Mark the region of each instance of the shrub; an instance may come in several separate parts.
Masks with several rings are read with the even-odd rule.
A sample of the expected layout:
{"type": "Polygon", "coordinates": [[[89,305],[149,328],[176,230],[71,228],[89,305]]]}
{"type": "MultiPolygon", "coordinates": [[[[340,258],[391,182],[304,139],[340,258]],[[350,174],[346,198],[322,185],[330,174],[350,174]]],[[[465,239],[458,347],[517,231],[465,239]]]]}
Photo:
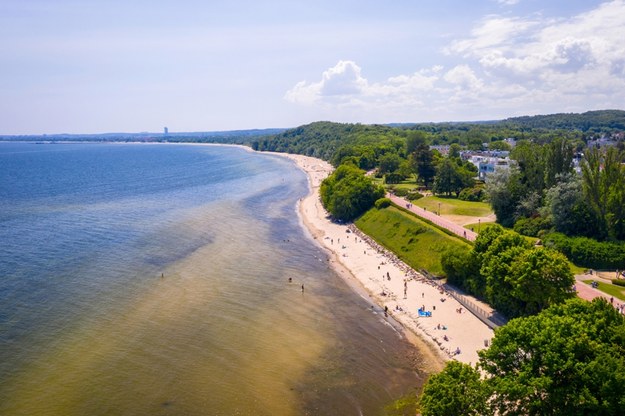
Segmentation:
{"type": "Polygon", "coordinates": [[[378,209],[382,209],[387,207],[391,205],[391,200],[388,198],[381,198],[375,201],[375,207],[378,209]]]}
{"type": "Polygon", "coordinates": [[[479,202],[484,200],[486,196],[483,186],[475,186],[477,187],[465,188],[463,189],[458,196],[458,199],[462,200],[475,202],[479,202]]]}
{"type": "Polygon", "coordinates": [[[385,175],[384,176],[384,182],[387,184],[397,184],[404,180],[404,176],[398,173],[389,173],[385,175]]]}
{"type": "Polygon", "coordinates": [[[520,234],[533,237],[538,237],[540,231],[546,230],[550,229],[552,225],[550,221],[544,218],[540,217],[533,218],[521,218],[515,222],[514,227],[513,226],[514,231],[520,234]]]}
{"type": "Polygon", "coordinates": [[[417,191],[409,191],[406,195],[406,197],[408,200],[415,201],[421,198],[423,198],[423,195],[417,191]]]}
{"type": "Polygon", "coordinates": [[[612,284],[619,286],[624,286],[625,288],[625,280],[617,279],[612,279],[612,284]]]}
{"type": "Polygon", "coordinates": [[[407,189],[403,188],[399,188],[394,190],[394,194],[399,197],[405,197],[409,192],[407,189]]]}
{"type": "Polygon", "coordinates": [[[579,266],[596,269],[625,269],[625,244],[612,242],[600,242],[596,240],[585,237],[568,237],[560,233],[552,233],[546,235],[543,239],[545,246],[555,248],[564,254],[574,263],[579,266]]]}

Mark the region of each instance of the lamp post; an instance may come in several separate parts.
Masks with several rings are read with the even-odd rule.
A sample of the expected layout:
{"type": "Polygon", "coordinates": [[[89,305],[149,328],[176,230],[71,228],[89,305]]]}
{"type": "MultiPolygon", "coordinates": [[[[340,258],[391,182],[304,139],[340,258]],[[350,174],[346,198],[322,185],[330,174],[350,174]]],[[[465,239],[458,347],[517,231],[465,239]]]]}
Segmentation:
{"type": "Polygon", "coordinates": [[[440,217],[441,213],[441,204],[442,203],[438,202],[438,214],[440,217]]]}
{"type": "Polygon", "coordinates": [[[481,226],[481,219],[478,219],[478,234],[479,234],[481,226]]]}

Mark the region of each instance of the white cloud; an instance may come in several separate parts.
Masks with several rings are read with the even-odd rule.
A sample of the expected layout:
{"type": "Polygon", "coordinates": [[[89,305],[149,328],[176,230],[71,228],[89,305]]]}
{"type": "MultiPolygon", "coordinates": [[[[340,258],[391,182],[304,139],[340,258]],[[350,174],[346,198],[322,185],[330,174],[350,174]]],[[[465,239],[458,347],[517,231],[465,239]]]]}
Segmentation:
{"type": "Polygon", "coordinates": [[[606,108],[622,108],[625,91],[625,44],[622,40],[625,29],[625,0],[615,0],[604,3],[589,11],[567,18],[552,19],[534,15],[527,17],[490,15],[479,21],[466,38],[453,40],[444,51],[448,65],[416,70],[408,74],[394,74],[382,81],[366,79],[359,65],[352,61],[343,61],[322,73],[319,82],[300,81],[284,95],[288,101],[316,106],[331,118],[340,118],[347,121],[370,120],[373,116],[382,121],[432,121],[500,118],[516,115],[576,111],[606,108]]]}
{"type": "MultiPolygon", "coordinates": [[[[395,102],[411,102],[410,97],[423,92],[433,90],[436,82],[439,78],[442,67],[438,66],[428,69],[421,70],[409,75],[399,75],[388,78],[385,82],[371,83],[362,76],[361,69],[354,61],[339,61],[335,66],[323,72],[320,81],[316,82],[300,81],[294,87],[287,91],[284,97],[287,101],[303,104],[325,103],[362,104],[384,100],[391,105],[395,102]]],[[[457,84],[461,84],[459,73],[457,84]]]]}
{"type": "Polygon", "coordinates": [[[487,16],[481,23],[471,31],[471,35],[468,39],[456,40],[449,47],[444,49],[445,53],[451,55],[458,54],[466,58],[472,56],[483,54],[495,49],[503,48],[508,49],[516,43],[517,39],[529,36],[531,32],[539,23],[535,20],[512,17],[487,16]]]}
{"type": "Polygon", "coordinates": [[[496,0],[498,4],[506,5],[510,6],[518,4],[521,1],[519,0],[496,0]]]}
{"type": "Polygon", "coordinates": [[[477,59],[484,69],[500,76],[507,74],[511,77],[522,76],[533,78],[539,77],[547,71],[565,73],[578,71],[589,67],[616,66],[625,54],[625,46],[622,41],[622,35],[625,31],[625,3],[621,0],[616,0],[599,6],[595,9],[567,20],[529,19],[492,16],[486,19],[472,31],[471,37],[453,42],[446,52],[450,54],[456,54],[468,59],[477,59]]]}
{"type": "Polygon", "coordinates": [[[448,82],[454,85],[456,88],[470,90],[474,90],[480,88],[483,84],[481,80],[476,76],[474,71],[470,67],[466,65],[460,65],[453,68],[444,75],[443,79],[448,82]]]}
{"type": "Polygon", "coordinates": [[[312,83],[304,81],[299,82],[285,94],[285,98],[289,101],[299,103],[313,103],[324,97],[332,97],[335,99],[341,99],[341,97],[348,97],[360,95],[368,86],[367,80],[362,77],[361,72],[361,68],[352,61],[339,61],[334,67],[330,68],[323,73],[320,81],[312,83]]]}

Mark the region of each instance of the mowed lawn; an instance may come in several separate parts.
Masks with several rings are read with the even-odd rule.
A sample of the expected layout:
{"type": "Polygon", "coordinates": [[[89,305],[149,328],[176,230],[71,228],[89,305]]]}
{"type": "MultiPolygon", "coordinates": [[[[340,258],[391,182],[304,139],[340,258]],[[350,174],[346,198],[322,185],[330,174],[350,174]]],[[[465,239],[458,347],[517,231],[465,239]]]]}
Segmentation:
{"type": "Polygon", "coordinates": [[[423,207],[432,212],[438,213],[440,203],[440,215],[457,215],[477,217],[484,217],[492,214],[492,210],[489,204],[484,202],[477,202],[465,201],[454,198],[450,198],[434,196],[428,196],[415,201],[414,202],[415,206],[423,207]]]}
{"type": "Polygon", "coordinates": [[[442,275],[443,271],[440,262],[442,254],[449,248],[453,246],[464,247],[468,250],[472,247],[460,239],[449,235],[438,229],[420,220],[415,216],[393,206],[379,210],[374,207],[355,221],[355,225],[362,231],[370,236],[380,244],[396,254],[404,262],[414,269],[424,269],[436,275],[442,275]]]}

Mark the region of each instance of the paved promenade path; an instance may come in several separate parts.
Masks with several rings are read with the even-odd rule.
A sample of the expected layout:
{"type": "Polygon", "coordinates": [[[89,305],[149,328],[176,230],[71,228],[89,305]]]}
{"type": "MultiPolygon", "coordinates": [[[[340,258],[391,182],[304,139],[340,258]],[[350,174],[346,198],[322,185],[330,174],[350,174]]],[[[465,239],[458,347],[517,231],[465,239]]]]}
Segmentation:
{"type": "Polygon", "coordinates": [[[609,301],[610,300],[610,296],[603,292],[593,288],[588,284],[582,281],[582,279],[586,278],[586,275],[575,275],[576,281],[575,287],[578,297],[590,301],[597,297],[601,297],[609,301]]]}
{"type": "Polygon", "coordinates": [[[396,204],[409,210],[419,216],[432,222],[442,228],[444,228],[463,238],[470,241],[475,241],[478,234],[440,216],[421,207],[417,207],[413,205],[405,199],[391,194],[387,194],[387,197],[396,204]]]}

